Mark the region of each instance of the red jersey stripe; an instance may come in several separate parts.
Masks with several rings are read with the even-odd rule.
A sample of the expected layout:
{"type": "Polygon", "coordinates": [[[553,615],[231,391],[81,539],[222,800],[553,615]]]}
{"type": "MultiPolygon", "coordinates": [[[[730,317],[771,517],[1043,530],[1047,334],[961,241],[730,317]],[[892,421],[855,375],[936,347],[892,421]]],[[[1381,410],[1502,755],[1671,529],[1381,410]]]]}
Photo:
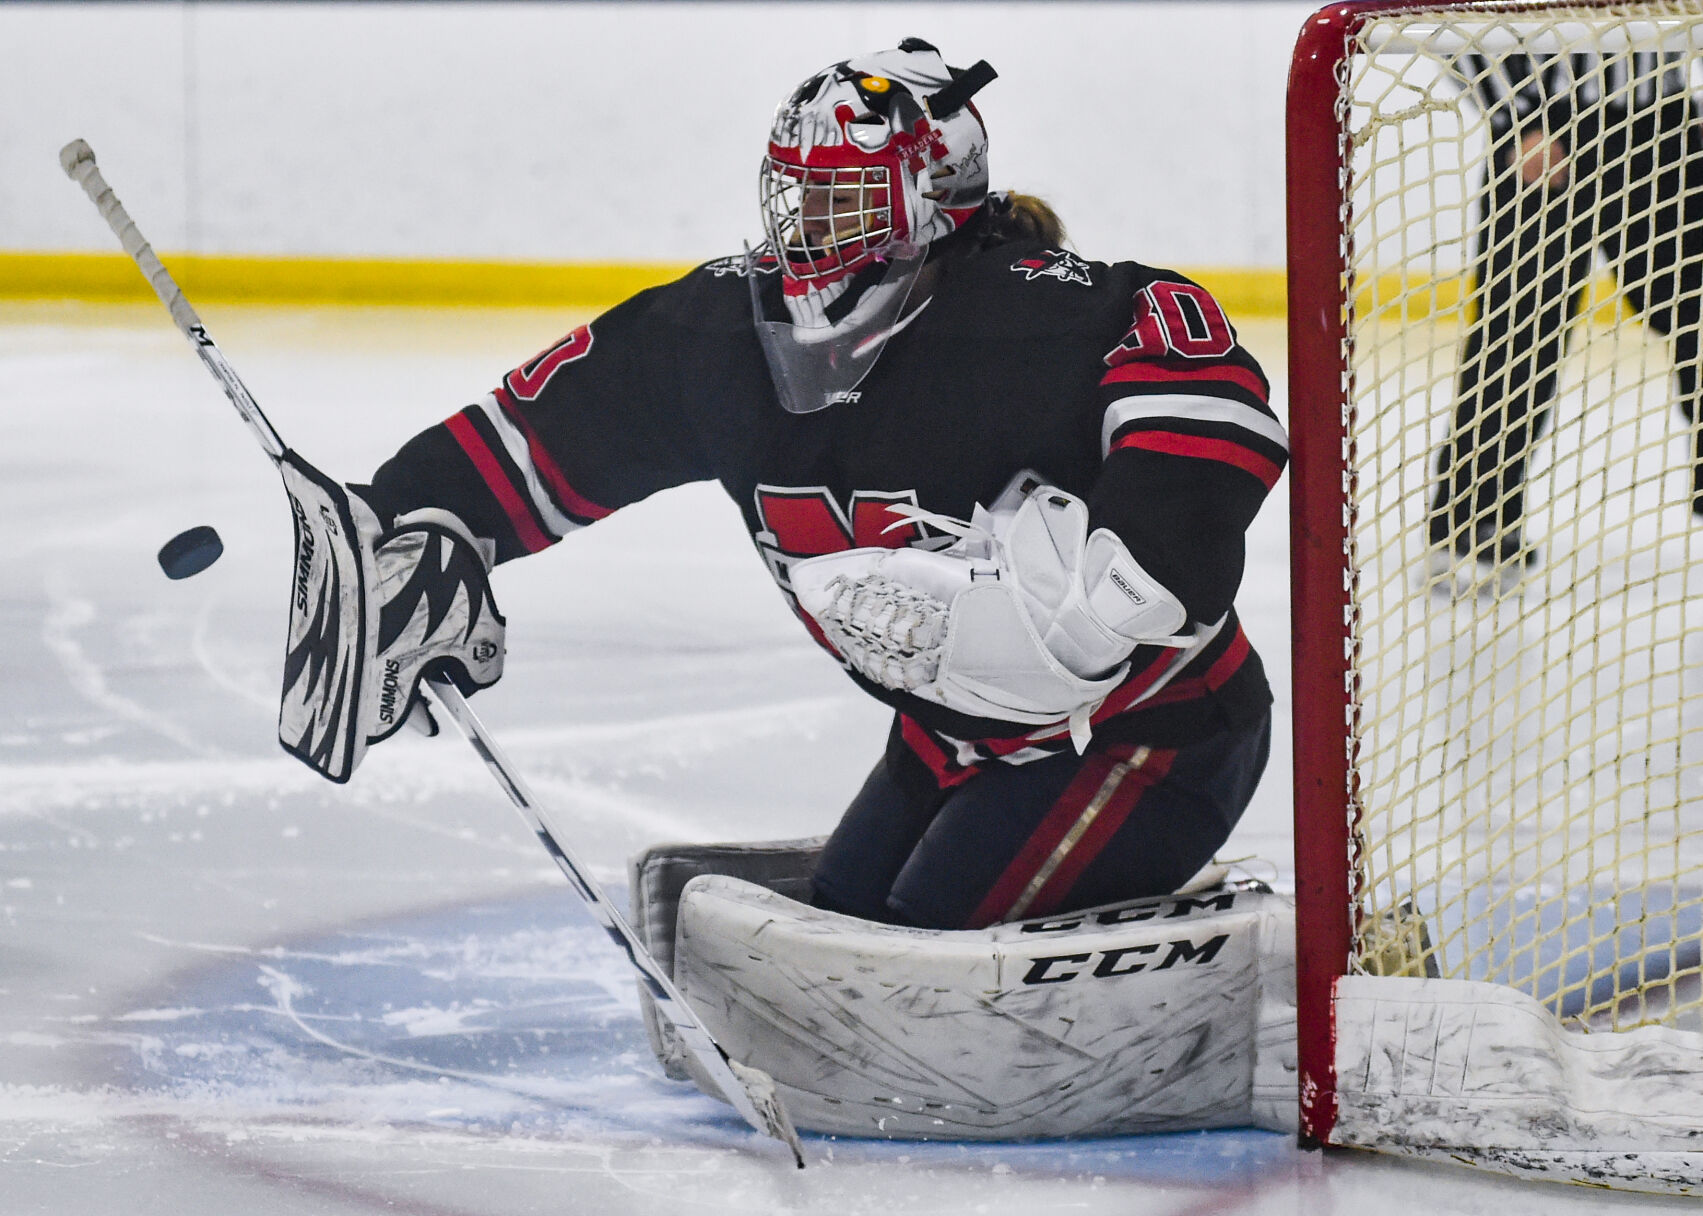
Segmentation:
{"type": "Polygon", "coordinates": [[[962,782],[979,770],[976,766],[961,767],[954,763],[921,725],[907,715],[900,715],[902,740],[929,767],[940,789],[950,788],[962,782]]]}
{"type": "Polygon", "coordinates": [[[446,428],[468,456],[509,519],[522,546],[531,554],[548,547],[554,541],[538,527],[525,502],[508,479],[495,455],[464,412],[451,416],[445,423],[446,428]]]}
{"type": "Polygon", "coordinates": [[[1240,668],[1251,652],[1251,645],[1239,625],[1237,633],[1223,654],[1218,657],[1203,675],[1180,681],[1168,686],[1143,704],[1148,708],[1191,700],[1222,687],[1240,668]]]}
{"type": "MultiPolygon", "coordinates": [[[[1090,718],[1091,723],[1097,724],[1121,712],[1140,700],[1146,690],[1162,677],[1176,657],[1174,651],[1166,650],[1160,654],[1146,667],[1131,675],[1109,695],[1101,706],[1090,718]]],[[[1036,746],[1037,732],[1021,736],[978,741],[975,746],[991,757],[1003,756],[1036,746]]],[[[1065,738],[1064,727],[1049,728],[1047,739],[1065,738]]]]}
{"type": "Polygon", "coordinates": [[[1137,448],[1167,454],[1227,463],[1255,476],[1269,490],[1281,474],[1281,466],[1251,450],[1230,441],[1171,432],[1151,431],[1138,431],[1125,435],[1114,442],[1110,450],[1114,451],[1123,448],[1137,448]]]}
{"type": "Polygon", "coordinates": [[[601,506],[585,498],[573,489],[528,421],[516,406],[507,389],[499,388],[493,393],[505,416],[511,420],[526,438],[529,454],[535,468],[554,493],[562,507],[571,514],[595,521],[611,515],[614,509],[601,506]]]}
{"type": "Polygon", "coordinates": [[[1234,384],[1253,394],[1262,402],[1268,402],[1268,393],[1262,378],[1251,370],[1234,365],[1220,364],[1202,368],[1176,368],[1147,361],[1136,360],[1115,367],[1101,378],[1101,386],[1123,383],[1163,383],[1215,381],[1234,384]]]}
{"type": "Polygon", "coordinates": [[[1176,658],[1175,651],[1165,650],[1160,653],[1148,666],[1114,690],[1091,716],[1090,723],[1097,724],[1124,711],[1142,699],[1144,695],[1171,667],[1176,658]]]}
{"type": "MultiPolygon", "coordinates": [[[[1129,676],[1092,715],[1090,721],[1096,726],[1139,703],[1145,708],[1190,700],[1221,687],[1252,653],[1250,643],[1238,623],[1236,635],[1203,675],[1175,682],[1144,701],[1145,692],[1169,670],[1176,654],[1168,650],[1157,655],[1147,666],[1129,676]]],[[[903,738],[942,780],[947,773],[944,753],[920,725],[905,717],[903,738]]],[[[991,760],[1037,746],[1036,732],[1020,736],[976,740],[972,746],[991,760]]],[[[1065,739],[1063,726],[1052,729],[1042,742],[1065,739]]],[[[961,771],[952,765],[951,785],[962,780],[961,771]]],[[[809,617],[800,616],[810,625],[809,617]]]]}
{"type": "Polygon", "coordinates": [[[1236,634],[1223,654],[1212,663],[1203,677],[1208,688],[1215,691],[1222,686],[1241,665],[1251,652],[1251,645],[1239,623],[1236,634]]]}

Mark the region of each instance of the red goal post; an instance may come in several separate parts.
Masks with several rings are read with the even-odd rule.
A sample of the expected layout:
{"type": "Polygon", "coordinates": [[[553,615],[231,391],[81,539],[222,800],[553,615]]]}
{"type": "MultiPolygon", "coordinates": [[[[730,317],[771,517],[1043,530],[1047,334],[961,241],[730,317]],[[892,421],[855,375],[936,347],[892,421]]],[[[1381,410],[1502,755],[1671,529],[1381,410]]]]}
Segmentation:
{"type": "Polygon", "coordinates": [[[1692,516],[1692,463],[1703,464],[1686,331],[1697,319],[1680,304],[1658,311],[1664,274],[1703,272],[1703,240],[1672,235],[1703,224],[1703,137],[1642,203],[1627,147],[1648,135],[1618,99],[1673,89],[1672,114],[1703,84],[1703,7],[1696,3],[1419,3],[1376,0],[1321,8],[1303,27],[1293,55],[1286,120],[1298,1037],[1302,1139],[1465,1161],[1508,1172],[1674,1193],[1703,1193],[1703,707],[1703,568],[1703,512],[1692,516]],[[1520,113],[1513,135],[1567,111],[1568,172],[1519,179],[1481,85],[1537,66],[1558,71],[1543,88],[1580,90],[1563,106],[1520,113]],[[1499,341],[1514,351],[1498,392],[1534,394],[1533,417],[1517,444],[1490,431],[1489,368],[1499,341]],[[1529,271],[1559,251],[1590,270],[1584,281],[1529,271]],[[1533,331],[1547,290],[1562,327],[1533,331]],[[1466,485],[1489,506],[1460,507],[1466,485]],[[1554,371],[1552,397],[1533,387],[1554,371]]]}
{"type": "Polygon", "coordinates": [[[1339,102],[1349,31],[1386,6],[1341,4],[1319,11],[1304,25],[1292,60],[1287,117],[1287,270],[1291,453],[1292,682],[1295,711],[1294,765],[1296,853],[1298,1047],[1301,1133],[1305,1141],[1328,1144],[1336,1110],[1330,1016],[1332,987],[1348,965],[1351,944],[1347,738],[1343,727],[1349,708],[1344,626],[1349,609],[1344,557],[1348,548],[1343,489],[1349,475],[1345,458],[1347,257],[1339,218],[1347,209],[1343,148],[1346,132],[1339,102]]]}

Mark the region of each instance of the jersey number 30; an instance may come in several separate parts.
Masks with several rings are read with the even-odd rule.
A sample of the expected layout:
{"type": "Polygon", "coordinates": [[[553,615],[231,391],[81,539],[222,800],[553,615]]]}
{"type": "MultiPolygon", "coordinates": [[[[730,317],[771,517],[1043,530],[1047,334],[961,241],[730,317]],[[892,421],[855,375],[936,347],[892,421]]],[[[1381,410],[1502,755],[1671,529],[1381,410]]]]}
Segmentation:
{"type": "Polygon", "coordinates": [[[516,400],[530,402],[535,401],[553,376],[563,366],[584,357],[590,351],[593,339],[589,325],[581,325],[555,345],[505,376],[505,387],[516,400]]]}
{"type": "Polygon", "coordinates": [[[1135,322],[1117,347],[1105,359],[1112,367],[1136,359],[1152,359],[1173,355],[1193,359],[1222,357],[1234,347],[1236,339],[1226,316],[1210,293],[1194,284],[1161,281],[1150,284],[1135,295],[1135,322]]]}

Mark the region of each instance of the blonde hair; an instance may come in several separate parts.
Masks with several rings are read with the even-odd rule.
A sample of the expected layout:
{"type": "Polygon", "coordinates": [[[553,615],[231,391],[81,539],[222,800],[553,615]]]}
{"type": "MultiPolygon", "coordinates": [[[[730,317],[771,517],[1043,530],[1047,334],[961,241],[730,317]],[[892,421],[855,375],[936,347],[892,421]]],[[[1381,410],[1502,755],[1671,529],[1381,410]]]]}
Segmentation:
{"type": "Polygon", "coordinates": [[[978,243],[984,247],[1016,241],[1035,241],[1053,248],[1062,247],[1068,238],[1062,220],[1049,204],[1039,197],[1012,191],[989,194],[978,243]]]}

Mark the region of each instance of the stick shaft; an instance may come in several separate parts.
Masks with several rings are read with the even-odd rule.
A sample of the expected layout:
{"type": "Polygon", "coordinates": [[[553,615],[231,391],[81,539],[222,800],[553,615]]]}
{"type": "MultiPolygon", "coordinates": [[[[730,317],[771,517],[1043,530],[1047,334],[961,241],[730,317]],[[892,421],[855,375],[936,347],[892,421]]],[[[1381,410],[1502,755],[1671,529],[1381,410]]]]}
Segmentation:
{"type": "Polygon", "coordinates": [[[274,463],[279,462],[287,448],[240,378],[208,334],[199,317],[101,173],[91,148],[82,140],[74,140],[60,151],[60,162],[66,173],[81,186],[116,236],[126,253],[132,258],[214,378],[274,463]]]}
{"type": "MultiPolygon", "coordinates": [[[[539,803],[453,683],[433,677],[421,685],[428,697],[453,719],[612,941],[625,953],[658,1008],[673,1025],[683,1045],[737,1111],[755,1129],[785,1142],[800,1168],[804,1165],[800,1143],[770,1078],[759,1070],[733,1064],[619,911],[610,902],[586,870],[551,831],[539,803]]],[[[274,464],[281,462],[288,448],[209,335],[201,320],[98,169],[91,147],[80,139],[62,149],[60,159],[65,172],[82,187],[147,280],[274,464]]]]}
{"type": "Polygon", "coordinates": [[[796,1135],[772,1088],[772,1080],[745,1067],[738,1076],[728,1057],[620,912],[611,904],[583,866],[552,832],[540,803],[451,681],[431,677],[424,685],[430,699],[451,718],[473,746],[545,848],[617,947],[622,950],[638,973],[659,1012],[670,1021],[685,1047],[721,1090],[728,1101],[752,1127],[787,1143],[799,1165],[804,1164],[796,1135]],[[753,1083],[766,1092],[754,1095],[747,1086],[753,1083]]]}

